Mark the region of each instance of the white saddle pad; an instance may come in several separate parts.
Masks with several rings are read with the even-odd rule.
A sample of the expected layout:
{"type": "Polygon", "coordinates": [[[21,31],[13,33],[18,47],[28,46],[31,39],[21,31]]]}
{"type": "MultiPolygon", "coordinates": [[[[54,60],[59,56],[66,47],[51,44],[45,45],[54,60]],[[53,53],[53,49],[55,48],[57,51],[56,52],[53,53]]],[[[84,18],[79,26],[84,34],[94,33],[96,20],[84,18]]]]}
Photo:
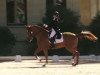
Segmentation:
{"type": "MultiPolygon", "coordinates": [[[[60,43],[63,42],[63,36],[61,32],[61,38],[59,39],[55,39],[55,43],[54,41],[55,45],[56,43],[60,43]]],[[[53,37],[56,33],[56,32],[52,27],[51,33],[49,37],[49,38],[53,37]]]]}
{"type": "Polygon", "coordinates": [[[53,37],[56,33],[54,29],[52,27],[51,32],[51,33],[49,37],[49,38],[53,37]]]}

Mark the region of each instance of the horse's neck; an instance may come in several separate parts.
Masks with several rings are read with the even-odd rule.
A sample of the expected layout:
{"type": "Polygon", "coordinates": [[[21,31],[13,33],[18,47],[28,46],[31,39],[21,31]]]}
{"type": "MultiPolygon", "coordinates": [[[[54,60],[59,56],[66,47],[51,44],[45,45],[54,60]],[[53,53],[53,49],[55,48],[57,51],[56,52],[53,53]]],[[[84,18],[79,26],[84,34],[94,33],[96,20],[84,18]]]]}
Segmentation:
{"type": "Polygon", "coordinates": [[[39,29],[38,30],[40,31],[38,31],[36,36],[37,40],[41,40],[46,38],[47,36],[48,38],[48,34],[45,30],[39,29]]]}

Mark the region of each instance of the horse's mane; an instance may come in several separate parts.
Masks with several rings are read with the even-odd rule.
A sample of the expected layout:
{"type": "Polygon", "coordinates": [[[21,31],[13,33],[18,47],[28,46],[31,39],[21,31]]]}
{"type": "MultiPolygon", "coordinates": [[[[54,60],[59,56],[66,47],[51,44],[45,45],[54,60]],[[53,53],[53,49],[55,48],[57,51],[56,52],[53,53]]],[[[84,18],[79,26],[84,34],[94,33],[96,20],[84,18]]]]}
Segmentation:
{"type": "Polygon", "coordinates": [[[37,25],[31,25],[34,26],[40,29],[41,30],[48,32],[48,30],[47,30],[41,26],[37,25]]]}

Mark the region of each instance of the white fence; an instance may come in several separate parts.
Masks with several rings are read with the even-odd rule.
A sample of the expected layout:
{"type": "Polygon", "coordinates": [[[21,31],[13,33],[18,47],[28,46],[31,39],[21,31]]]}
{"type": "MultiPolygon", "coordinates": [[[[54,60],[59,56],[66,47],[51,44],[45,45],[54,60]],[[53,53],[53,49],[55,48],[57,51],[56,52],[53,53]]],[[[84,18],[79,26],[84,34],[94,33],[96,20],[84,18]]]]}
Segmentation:
{"type": "MultiPolygon", "coordinates": [[[[14,60],[18,59],[23,60],[35,60],[35,56],[25,56],[18,55],[14,56],[0,56],[0,60],[6,60],[4,61],[9,60],[14,60]]],[[[80,56],[80,60],[87,60],[96,61],[100,61],[100,55],[98,56],[92,55],[88,55],[86,56],[80,56]]],[[[73,57],[71,56],[59,56],[57,57],[61,60],[69,60],[73,57]]],[[[44,56],[40,56],[41,59],[45,59],[45,57],[44,56]]],[[[52,59],[53,57],[54,56],[49,56],[48,59],[52,59]]]]}

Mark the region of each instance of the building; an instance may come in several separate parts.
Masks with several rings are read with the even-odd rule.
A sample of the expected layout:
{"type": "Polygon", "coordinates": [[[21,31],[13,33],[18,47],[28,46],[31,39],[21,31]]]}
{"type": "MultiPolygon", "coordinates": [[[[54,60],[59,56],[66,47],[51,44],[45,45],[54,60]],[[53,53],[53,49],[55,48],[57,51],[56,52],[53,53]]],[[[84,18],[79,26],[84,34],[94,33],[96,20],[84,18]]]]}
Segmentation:
{"type": "Polygon", "coordinates": [[[24,50],[25,48],[25,42],[24,42],[26,39],[26,32],[25,25],[27,24],[31,24],[42,23],[42,19],[44,15],[45,16],[46,9],[48,5],[56,4],[60,2],[58,1],[62,2],[65,7],[72,10],[73,11],[75,11],[80,17],[80,22],[84,24],[84,25],[88,25],[91,21],[91,20],[96,14],[98,10],[99,12],[100,8],[100,0],[0,0],[0,26],[6,26],[11,30],[14,35],[15,33],[15,36],[17,40],[17,41],[16,45],[14,49],[18,51],[19,50],[24,50]]]}

